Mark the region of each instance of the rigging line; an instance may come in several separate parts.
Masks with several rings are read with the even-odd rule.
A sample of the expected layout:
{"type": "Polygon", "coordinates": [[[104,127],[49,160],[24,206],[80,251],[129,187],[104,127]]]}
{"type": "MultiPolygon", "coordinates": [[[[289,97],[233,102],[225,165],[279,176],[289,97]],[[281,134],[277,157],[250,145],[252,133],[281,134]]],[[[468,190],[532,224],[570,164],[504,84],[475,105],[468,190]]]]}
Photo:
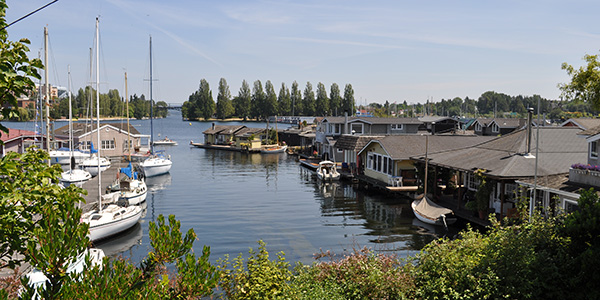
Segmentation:
{"type": "Polygon", "coordinates": [[[47,7],[59,1],[57,0],[55,0],[49,3],[22,17],[14,21],[0,29],[0,31],[2,31],[14,24],[30,16],[47,7]]]}

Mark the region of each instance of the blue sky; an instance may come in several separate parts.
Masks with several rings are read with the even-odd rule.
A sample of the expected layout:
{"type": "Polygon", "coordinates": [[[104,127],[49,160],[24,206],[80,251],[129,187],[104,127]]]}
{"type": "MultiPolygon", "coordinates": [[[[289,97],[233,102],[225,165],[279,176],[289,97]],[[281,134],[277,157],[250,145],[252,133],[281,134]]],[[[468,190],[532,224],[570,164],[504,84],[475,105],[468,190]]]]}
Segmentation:
{"type": "MultiPolygon", "coordinates": [[[[600,47],[600,23],[597,17],[600,5],[597,1],[367,1],[350,0],[264,1],[259,0],[235,1],[81,0],[61,0],[7,29],[11,39],[30,38],[33,57],[43,48],[43,27],[48,25],[50,44],[50,83],[67,86],[67,65],[70,65],[74,89],[85,86],[89,79],[89,48],[94,47],[95,18],[100,15],[100,90],[117,89],[124,94],[124,71],[128,73],[129,94],[149,94],[149,61],[148,39],[153,38],[154,99],[181,104],[197,89],[202,78],[208,81],[216,101],[219,78],[226,78],[233,96],[237,95],[244,78],[252,87],[255,80],[271,80],[277,94],[283,82],[289,88],[295,79],[302,90],[310,80],[315,90],[320,81],[328,88],[336,82],[342,90],[347,83],[352,84],[357,104],[395,102],[421,103],[456,97],[477,98],[486,91],[528,96],[536,94],[549,99],[559,99],[560,92],[556,84],[568,82],[569,78],[560,65],[564,62],[580,67],[584,54],[598,54],[600,47]]],[[[8,8],[6,19],[10,22],[46,4],[51,0],[7,0],[8,8]]]]}

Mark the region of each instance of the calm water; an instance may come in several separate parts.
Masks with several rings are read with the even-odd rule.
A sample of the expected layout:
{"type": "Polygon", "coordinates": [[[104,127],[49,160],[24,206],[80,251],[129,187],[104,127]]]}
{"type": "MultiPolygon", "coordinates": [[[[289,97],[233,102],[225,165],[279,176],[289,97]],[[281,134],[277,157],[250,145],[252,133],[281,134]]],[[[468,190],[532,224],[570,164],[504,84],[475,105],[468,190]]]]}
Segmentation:
{"type": "MultiPolygon", "coordinates": [[[[162,146],[172,158],[173,164],[170,174],[146,179],[150,191],[146,204],[146,214],[140,224],[124,234],[99,245],[109,255],[121,254],[137,263],[149,252],[148,222],[155,220],[158,215],[174,214],[181,222],[183,233],[192,227],[199,238],[194,245],[195,252],[201,254],[203,244],[211,247],[211,258],[213,262],[227,254],[234,258],[240,253],[247,254],[249,248],[258,248],[257,240],[264,240],[267,244],[267,250],[273,254],[283,250],[288,261],[314,262],[313,255],[321,250],[340,254],[353,248],[366,246],[378,251],[393,251],[402,256],[413,254],[437,236],[445,234],[445,230],[428,228],[414,218],[407,199],[365,192],[343,182],[324,184],[318,182],[312,172],[300,166],[295,157],[286,154],[264,155],[202,149],[189,146],[190,140],[203,141],[202,132],[211,126],[210,122],[182,122],[180,112],[170,110],[170,117],[154,121],[155,136],[168,137],[178,142],[178,146],[162,146]]],[[[132,124],[142,133],[150,134],[150,122],[133,120],[132,124]]],[[[21,123],[3,122],[7,127],[33,130],[33,123],[21,123]]],[[[244,124],[250,127],[265,127],[264,123],[251,123],[244,124]]]]}

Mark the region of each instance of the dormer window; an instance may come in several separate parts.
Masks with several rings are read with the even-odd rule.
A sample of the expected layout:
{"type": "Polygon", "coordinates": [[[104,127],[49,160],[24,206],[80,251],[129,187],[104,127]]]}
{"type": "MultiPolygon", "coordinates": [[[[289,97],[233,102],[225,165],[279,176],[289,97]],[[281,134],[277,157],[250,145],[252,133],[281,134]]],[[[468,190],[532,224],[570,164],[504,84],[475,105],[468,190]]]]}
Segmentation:
{"type": "Polygon", "coordinates": [[[499,132],[499,126],[495,123],[493,123],[492,126],[492,132],[496,133],[499,132]]]}
{"type": "Polygon", "coordinates": [[[482,127],[480,123],[477,122],[475,125],[475,131],[482,131],[482,127]]]}

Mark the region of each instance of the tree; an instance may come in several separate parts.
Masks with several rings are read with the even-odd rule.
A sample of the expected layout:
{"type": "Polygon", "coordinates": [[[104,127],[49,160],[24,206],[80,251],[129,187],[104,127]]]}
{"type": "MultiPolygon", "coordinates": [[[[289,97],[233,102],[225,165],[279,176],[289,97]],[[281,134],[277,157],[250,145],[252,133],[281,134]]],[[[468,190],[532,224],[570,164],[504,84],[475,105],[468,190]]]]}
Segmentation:
{"type": "Polygon", "coordinates": [[[354,115],[355,107],[355,105],[354,92],[351,84],[346,84],[344,91],[344,96],[342,102],[342,107],[343,111],[348,112],[348,115],[354,115]]]}
{"type": "Polygon", "coordinates": [[[278,115],[281,115],[286,116],[291,115],[291,100],[290,93],[289,89],[285,86],[285,83],[282,83],[279,93],[278,100],[278,115]]]}
{"type": "Polygon", "coordinates": [[[252,118],[261,119],[259,118],[264,115],[262,110],[264,106],[265,98],[266,97],[260,80],[256,80],[254,83],[253,91],[251,101],[251,116],[252,118]]]}
{"type": "Polygon", "coordinates": [[[332,115],[337,116],[341,114],[343,110],[341,104],[342,106],[342,100],[339,87],[337,83],[333,83],[330,88],[330,96],[329,94],[330,102],[330,106],[332,115]]]}
{"type": "Polygon", "coordinates": [[[298,83],[294,81],[291,88],[291,93],[290,97],[292,102],[292,114],[293,116],[298,115],[302,115],[303,111],[302,98],[298,83]]]}
{"type": "Polygon", "coordinates": [[[303,115],[308,116],[314,116],[315,114],[316,109],[315,102],[315,95],[310,82],[307,82],[307,84],[304,90],[302,104],[303,102],[303,115]]]}
{"type": "Polygon", "coordinates": [[[233,105],[231,101],[231,95],[228,84],[224,78],[221,78],[219,82],[219,90],[217,98],[216,110],[216,114],[217,118],[222,119],[230,118],[234,115],[235,111],[233,105]]]}
{"type": "Polygon", "coordinates": [[[267,118],[266,117],[275,115],[278,113],[277,100],[277,96],[274,90],[274,87],[270,80],[267,80],[265,84],[265,89],[266,93],[262,111],[263,111],[263,117],[267,118]]]}
{"type": "Polygon", "coordinates": [[[327,93],[324,85],[320,81],[317,86],[316,100],[315,104],[316,108],[316,115],[325,116],[330,115],[330,107],[329,98],[327,97],[327,93]]]}
{"type": "MultiPolygon", "coordinates": [[[[34,59],[30,60],[27,56],[29,49],[30,40],[23,38],[16,42],[8,40],[8,33],[5,27],[6,23],[5,18],[7,6],[5,0],[0,0],[0,28],[4,28],[0,32],[0,79],[0,111],[4,119],[10,119],[19,113],[17,108],[18,104],[17,98],[23,95],[26,95],[28,91],[35,90],[35,85],[32,79],[40,79],[41,77],[38,73],[37,68],[41,69],[44,67],[40,59],[34,59]]],[[[8,129],[0,122],[0,131],[8,132],[8,129]]],[[[0,140],[0,144],[4,143],[0,140]]]]}
{"type": "Polygon", "coordinates": [[[245,121],[250,115],[251,101],[252,97],[249,85],[246,80],[243,80],[240,89],[236,98],[234,102],[235,111],[235,115],[244,119],[245,121]]]}
{"type": "Polygon", "coordinates": [[[200,85],[195,98],[196,104],[197,115],[205,119],[206,120],[210,119],[213,115],[215,111],[215,103],[212,96],[212,91],[210,90],[209,83],[204,79],[200,80],[200,85]]]}
{"type": "Polygon", "coordinates": [[[586,54],[583,59],[587,62],[587,66],[583,66],[578,69],[564,62],[561,67],[571,78],[571,83],[559,84],[559,87],[562,92],[561,96],[568,100],[583,101],[591,104],[594,109],[600,109],[600,63],[598,60],[598,55],[590,55],[586,54]]]}

